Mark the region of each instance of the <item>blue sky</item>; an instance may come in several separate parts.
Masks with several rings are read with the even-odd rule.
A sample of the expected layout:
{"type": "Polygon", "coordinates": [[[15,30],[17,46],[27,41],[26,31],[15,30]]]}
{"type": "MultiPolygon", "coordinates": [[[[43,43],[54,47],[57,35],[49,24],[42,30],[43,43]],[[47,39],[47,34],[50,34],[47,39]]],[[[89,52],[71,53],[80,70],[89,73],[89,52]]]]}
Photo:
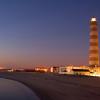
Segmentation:
{"type": "Polygon", "coordinates": [[[7,66],[24,67],[29,68],[34,66],[38,64],[42,64],[53,65],[51,64],[59,65],[66,64],[83,65],[87,65],[88,63],[88,50],[89,42],[88,44],[89,38],[89,21],[92,16],[96,16],[99,22],[100,20],[100,0],[0,0],[0,56],[0,66],[7,66]]]}

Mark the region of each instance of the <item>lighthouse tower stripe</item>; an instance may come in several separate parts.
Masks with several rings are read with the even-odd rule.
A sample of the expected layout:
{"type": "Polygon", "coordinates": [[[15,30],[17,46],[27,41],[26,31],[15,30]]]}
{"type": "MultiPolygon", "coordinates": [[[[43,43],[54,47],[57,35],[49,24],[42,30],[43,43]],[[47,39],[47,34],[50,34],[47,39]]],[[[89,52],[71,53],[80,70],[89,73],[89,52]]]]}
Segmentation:
{"type": "Polygon", "coordinates": [[[96,19],[97,18],[92,18],[90,22],[90,34],[89,45],[90,43],[89,50],[89,65],[92,66],[98,66],[99,64],[99,48],[98,50],[99,45],[98,42],[99,44],[98,39],[98,25],[96,19]]]}

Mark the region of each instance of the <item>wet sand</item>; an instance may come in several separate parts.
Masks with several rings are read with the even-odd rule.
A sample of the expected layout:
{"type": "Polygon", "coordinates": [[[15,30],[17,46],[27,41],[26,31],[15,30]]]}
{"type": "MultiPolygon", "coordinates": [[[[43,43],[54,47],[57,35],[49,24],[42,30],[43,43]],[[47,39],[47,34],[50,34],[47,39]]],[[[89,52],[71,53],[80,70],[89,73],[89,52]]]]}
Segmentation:
{"type": "Polygon", "coordinates": [[[41,100],[99,100],[100,98],[100,78],[96,77],[90,77],[74,76],[62,75],[46,73],[29,73],[17,72],[9,73],[5,72],[7,73],[0,73],[0,77],[16,80],[24,84],[34,91],[41,100]]]}

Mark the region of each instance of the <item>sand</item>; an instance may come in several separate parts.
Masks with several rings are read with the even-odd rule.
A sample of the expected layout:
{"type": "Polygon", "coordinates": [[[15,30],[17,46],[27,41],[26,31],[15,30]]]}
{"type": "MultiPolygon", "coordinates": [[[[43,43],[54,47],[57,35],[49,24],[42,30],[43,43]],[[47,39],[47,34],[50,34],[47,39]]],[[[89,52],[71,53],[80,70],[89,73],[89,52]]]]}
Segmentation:
{"type": "Polygon", "coordinates": [[[0,77],[16,80],[24,84],[34,91],[41,100],[100,100],[100,78],[98,77],[90,77],[76,76],[60,75],[56,74],[44,73],[33,73],[35,72],[31,73],[27,72],[28,73],[20,72],[14,72],[10,73],[6,72],[7,73],[0,73],[0,77]]]}

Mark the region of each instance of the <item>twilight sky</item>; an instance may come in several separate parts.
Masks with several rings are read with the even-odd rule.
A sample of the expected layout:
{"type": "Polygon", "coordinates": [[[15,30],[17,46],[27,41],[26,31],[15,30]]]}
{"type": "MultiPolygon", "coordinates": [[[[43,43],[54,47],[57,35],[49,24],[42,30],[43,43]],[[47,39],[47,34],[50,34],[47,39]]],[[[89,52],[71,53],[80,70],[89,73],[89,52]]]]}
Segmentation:
{"type": "Polygon", "coordinates": [[[69,64],[80,65],[84,65],[88,64],[88,50],[89,42],[88,44],[89,38],[89,21],[92,16],[96,16],[100,23],[100,0],[0,0],[0,66],[10,67],[24,67],[29,68],[39,64],[53,65],[51,64],[60,65],[69,64]]]}

